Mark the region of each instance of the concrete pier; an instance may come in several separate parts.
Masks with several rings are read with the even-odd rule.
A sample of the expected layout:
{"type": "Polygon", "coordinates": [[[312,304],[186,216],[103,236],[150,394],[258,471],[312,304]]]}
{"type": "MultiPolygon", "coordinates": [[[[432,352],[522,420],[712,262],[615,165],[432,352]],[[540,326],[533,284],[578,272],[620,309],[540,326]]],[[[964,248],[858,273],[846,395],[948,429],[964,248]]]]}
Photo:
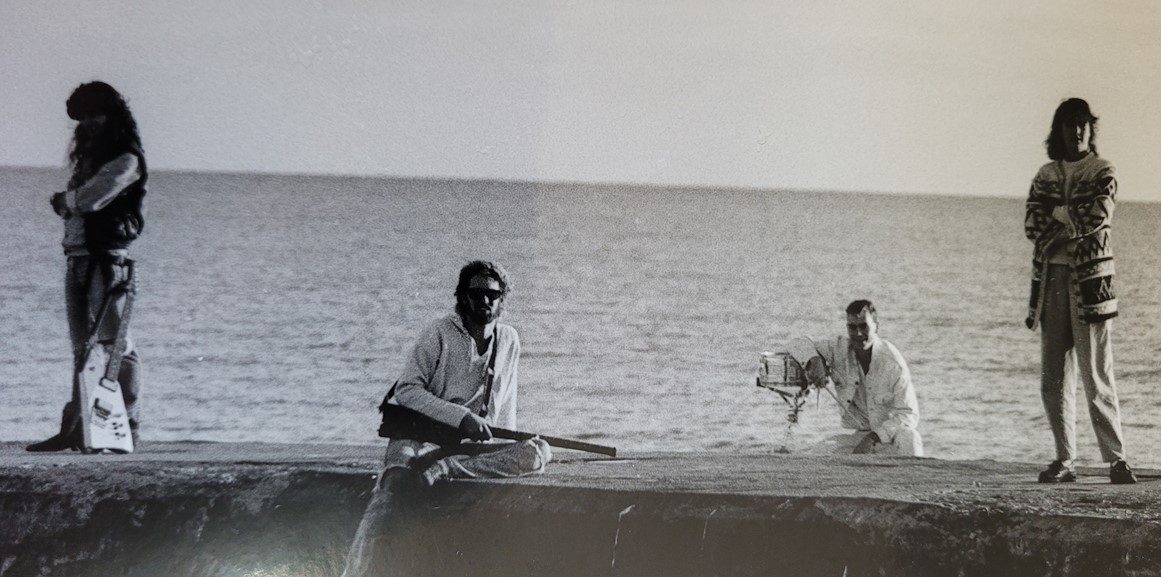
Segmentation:
{"type": "MultiPolygon", "coordinates": [[[[824,458],[774,454],[718,455],[691,453],[627,455],[616,460],[559,450],[547,474],[515,480],[446,482],[409,499],[388,531],[376,544],[375,567],[385,575],[549,575],[553,576],[864,575],[1161,575],[1161,475],[1140,470],[1141,484],[1112,487],[1104,469],[1082,469],[1079,483],[1049,487],[1034,482],[1042,465],[864,457],[824,458]]],[[[276,445],[192,443],[150,444],[134,455],[28,454],[21,444],[3,443],[0,452],[0,577],[35,575],[247,576],[252,577],[338,575],[374,481],[383,446],[276,445]]]]}

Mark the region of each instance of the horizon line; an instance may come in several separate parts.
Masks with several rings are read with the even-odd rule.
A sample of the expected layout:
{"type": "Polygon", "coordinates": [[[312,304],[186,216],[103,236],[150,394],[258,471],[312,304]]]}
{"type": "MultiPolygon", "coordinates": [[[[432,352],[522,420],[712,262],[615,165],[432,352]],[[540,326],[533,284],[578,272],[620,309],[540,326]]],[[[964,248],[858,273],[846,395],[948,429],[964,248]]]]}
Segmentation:
{"type": "MultiPolygon", "coordinates": [[[[449,176],[443,175],[420,175],[355,173],[274,171],[264,170],[222,170],[179,168],[150,169],[150,173],[187,174],[199,174],[320,178],[351,178],[375,180],[491,183],[528,185],[618,187],[669,190],[699,190],[733,192],[783,193],[808,193],[951,198],[992,199],[1019,200],[1024,196],[982,193],[862,190],[827,188],[811,188],[748,186],[699,183],[685,184],[592,180],[594,181],[512,178],[449,176]]],[[[67,170],[65,166],[32,165],[14,165],[0,164],[0,169],[29,170],[67,170]]],[[[1132,199],[1127,199],[1122,202],[1154,204],[1161,201],[1132,199]]]]}

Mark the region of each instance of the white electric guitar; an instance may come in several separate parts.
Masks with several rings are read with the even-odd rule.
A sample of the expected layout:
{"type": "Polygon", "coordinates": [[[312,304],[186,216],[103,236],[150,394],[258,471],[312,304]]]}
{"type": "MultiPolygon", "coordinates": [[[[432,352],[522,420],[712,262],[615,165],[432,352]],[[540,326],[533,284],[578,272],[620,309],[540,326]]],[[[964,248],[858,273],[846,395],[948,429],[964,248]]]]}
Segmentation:
{"type": "Polygon", "coordinates": [[[83,441],[83,451],[87,453],[108,451],[118,453],[131,453],[134,449],[127,411],[118,377],[127,342],[127,334],[136,287],[133,261],[125,261],[128,268],[128,277],[126,281],[111,288],[107,294],[88,341],[84,361],[75,374],[76,384],[80,392],[83,441]],[[98,340],[102,321],[123,294],[124,302],[116,337],[112,350],[108,355],[98,340]]]}

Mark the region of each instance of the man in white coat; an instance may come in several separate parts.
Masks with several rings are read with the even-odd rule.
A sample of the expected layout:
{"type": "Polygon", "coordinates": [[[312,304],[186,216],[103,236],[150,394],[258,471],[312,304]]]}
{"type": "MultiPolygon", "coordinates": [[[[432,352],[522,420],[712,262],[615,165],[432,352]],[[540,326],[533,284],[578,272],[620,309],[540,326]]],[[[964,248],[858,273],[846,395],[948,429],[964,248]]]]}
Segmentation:
{"type": "Polygon", "coordinates": [[[867,300],[855,300],[846,309],[847,335],[820,342],[816,347],[817,354],[806,363],[807,377],[811,385],[825,387],[828,374],[835,384],[836,396],[842,410],[842,426],[856,432],[837,437],[838,445],[835,452],[842,453],[923,456],[922,438],[917,430],[919,415],[917,399],[907,364],[900,352],[889,342],[879,337],[877,313],[873,303],[867,300]]]}

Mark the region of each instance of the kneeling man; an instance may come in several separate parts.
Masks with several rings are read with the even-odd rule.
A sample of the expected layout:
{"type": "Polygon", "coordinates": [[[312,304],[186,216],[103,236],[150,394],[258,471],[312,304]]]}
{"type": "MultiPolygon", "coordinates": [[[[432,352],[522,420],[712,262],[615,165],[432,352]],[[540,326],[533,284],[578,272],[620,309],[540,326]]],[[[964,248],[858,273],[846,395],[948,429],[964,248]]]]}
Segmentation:
{"type": "Polygon", "coordinates": [[[820,342],[815,348],[816,355],[806,363],[807,378],[812,386],[825,387],[828,374],[835,384],[836,396],[842,410],[842,426],[856,431],[837,438],[839,445],[836,451],[842,453],[923,456],[922,438],[917,430],[919,415],[917,399],[907,364],[900,352],[889,342],[879,337],[877,314],[873,303],[867,300],[855,300],[846,309],[847,335],[820,342]]]}

